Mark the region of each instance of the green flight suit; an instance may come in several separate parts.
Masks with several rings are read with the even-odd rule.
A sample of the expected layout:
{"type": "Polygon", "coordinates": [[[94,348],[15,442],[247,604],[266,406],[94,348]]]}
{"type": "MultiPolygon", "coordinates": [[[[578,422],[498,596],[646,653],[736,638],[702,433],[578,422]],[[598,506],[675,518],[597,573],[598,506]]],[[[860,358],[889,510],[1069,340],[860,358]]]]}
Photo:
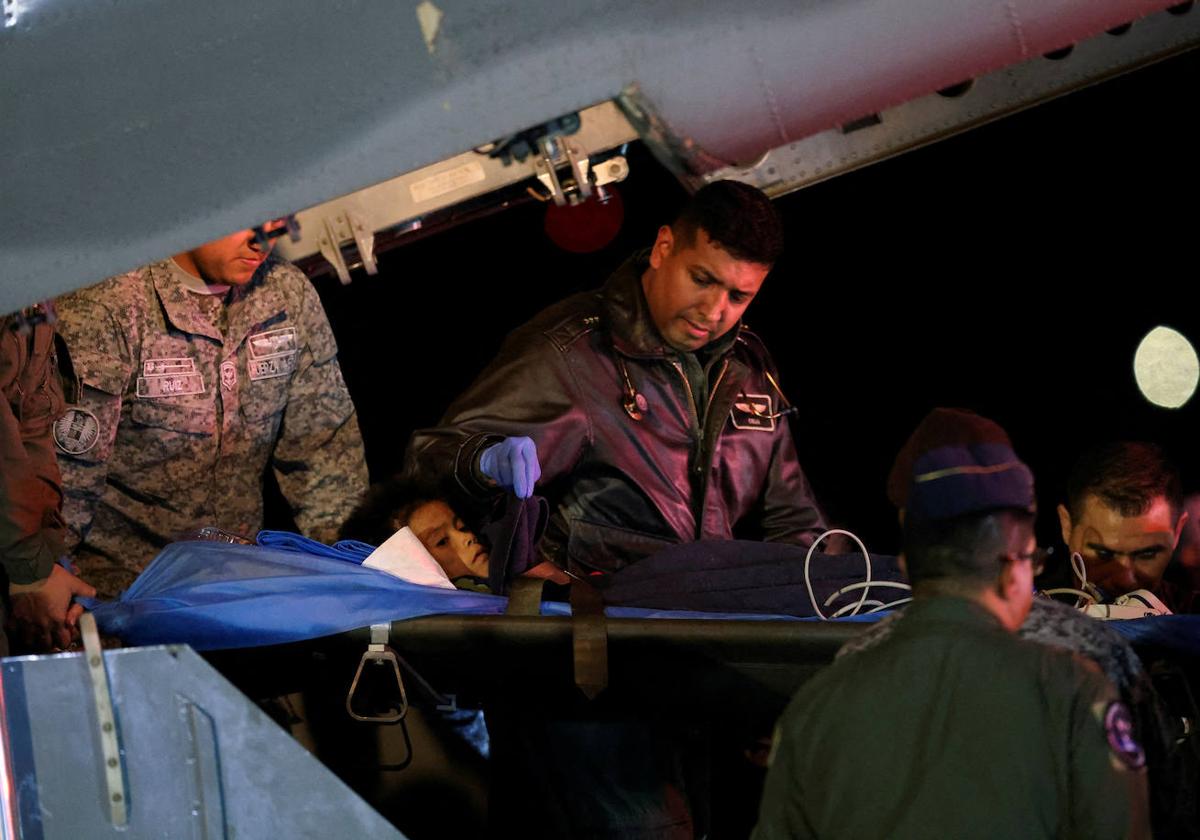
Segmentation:
{"type": "Polygon", "coordinates": [[[1148,836],[1144,755],[1132,736],[1128,711],[1095,666],[1076,656],[1018,639],[984,608],[966,599],[940,597],[915,601],[886,641],[862,653],[841,659],[807,683],[791,702],[780,721],[754,839],[803,838],[1110,838],[1148,836]]]}

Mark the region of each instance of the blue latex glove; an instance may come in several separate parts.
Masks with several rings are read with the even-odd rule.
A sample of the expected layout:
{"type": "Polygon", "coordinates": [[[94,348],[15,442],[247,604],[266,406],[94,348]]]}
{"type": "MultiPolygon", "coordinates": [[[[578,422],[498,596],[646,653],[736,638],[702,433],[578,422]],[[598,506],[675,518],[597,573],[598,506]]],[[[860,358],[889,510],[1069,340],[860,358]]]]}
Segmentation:
{"type": "Polygon", "coordinates": [[[481,453],[479,461],[479,470],[499,486],[512,492],[521,499],[529,498],[532,494],[535,485],[541,474],[535,442],[530,437],[511,437],[489,447],[481,453]]]}

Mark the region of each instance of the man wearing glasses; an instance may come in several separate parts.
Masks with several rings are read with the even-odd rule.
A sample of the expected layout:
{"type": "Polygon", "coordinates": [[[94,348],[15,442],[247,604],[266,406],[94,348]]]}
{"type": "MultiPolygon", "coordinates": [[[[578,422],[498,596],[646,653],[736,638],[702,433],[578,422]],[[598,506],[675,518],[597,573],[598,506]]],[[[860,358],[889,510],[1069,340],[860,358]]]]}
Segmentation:
{"type": "Polygon", "coordinates": [[[888,493],[903,511],[903,554],[915,598],[883,641],[839,660],[803,686],[779,720],[755,840],[806,837],[1150,837],[1144,755],[1129,710],[1095,666],[1045,645],[1031,644],[1015,637],[1030,610],[1038,555],[1033,528],[1035,505],[1033,477],[997,424],[968,412],[937,409],[921,423],[897,458],[888,493]]]}
{"type": "Polygon", "coordinates": [[[270,466],[303,534],[330,542],[368,483],[356,414],[338,366],[336,345],[318,296],[306,277],[291,265],[270,256],[274,239],[285,227],[283,219],[244,230],[61,298],[59,329],[70,350],[82,396],[53,427],[64,482],[68,543],[83,576],[108,598],[125,589],[160,549],[181,534],[208,525],[251,537],[262,525],[264,469],[270,466]]]}

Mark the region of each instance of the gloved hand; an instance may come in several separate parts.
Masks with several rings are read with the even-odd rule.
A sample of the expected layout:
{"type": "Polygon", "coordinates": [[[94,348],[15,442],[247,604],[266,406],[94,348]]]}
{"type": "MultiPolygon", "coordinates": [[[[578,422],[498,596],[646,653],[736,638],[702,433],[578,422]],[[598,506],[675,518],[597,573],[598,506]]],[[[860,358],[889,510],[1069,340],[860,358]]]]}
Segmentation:
{"type": "Polygon", "coordinates": [[[521,499],[529,498],[541,473],[535,443],[530,437],[509,437],[489,447],[482,452],[479,459],[479,471],[504,489],[510,490],[521,499]]]}

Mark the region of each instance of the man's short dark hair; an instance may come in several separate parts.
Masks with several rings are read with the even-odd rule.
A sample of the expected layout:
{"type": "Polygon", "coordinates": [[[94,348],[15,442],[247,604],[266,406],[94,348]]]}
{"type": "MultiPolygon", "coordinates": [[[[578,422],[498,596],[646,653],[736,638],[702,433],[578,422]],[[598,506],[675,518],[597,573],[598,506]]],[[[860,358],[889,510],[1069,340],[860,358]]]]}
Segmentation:
{"type": "Polygon", "coordinates": [[[421,505],[444,498],[442,494],[424,484],[397,477],[371,486],[364,494],[360,502],[341,527],[339,538],[358,540],[378,547],[401,528],[407,525],[414,511],[421,505]]]}
{"type": "Polygon", "coordinates": [[[1138,516],[1147,512],[1155,499],[1161,496],[1166,498],[1175,517],[1181,513],[1183,504],[1182,487],[1179,471],[1159,445],[1147,442],[1123,441],[1102,444],[1087,451],[1077,460],[1067,479],[1067,505],[1073,519],[1081,517],[1087,496],[1095,496],[1107,507],[1126,517],[1138,516]]]}
{"type": "Polygon", "coordinates": [[[1034,516],[1027,511],[1014,509],[1003,509],[943,519],[918,521],[906,520],[903,531],[903,551],[910,581],[915,589],[934,590],[944,593],[971,594],[995,581],[1013,544],[1013,530],[1020,528],[1032,534],[1034,516]]]}
{"type": "Polygon", "coordinates": [[[778,213],[768,197],[758,189],[736,181],[722,180],[707,185],[694,194],[671,225],[676,238],[685,246],[693,246],[698,230],[704,230],[713,241],[737,260],[772,266],[783,252],[783,228],[778,213]]]}

